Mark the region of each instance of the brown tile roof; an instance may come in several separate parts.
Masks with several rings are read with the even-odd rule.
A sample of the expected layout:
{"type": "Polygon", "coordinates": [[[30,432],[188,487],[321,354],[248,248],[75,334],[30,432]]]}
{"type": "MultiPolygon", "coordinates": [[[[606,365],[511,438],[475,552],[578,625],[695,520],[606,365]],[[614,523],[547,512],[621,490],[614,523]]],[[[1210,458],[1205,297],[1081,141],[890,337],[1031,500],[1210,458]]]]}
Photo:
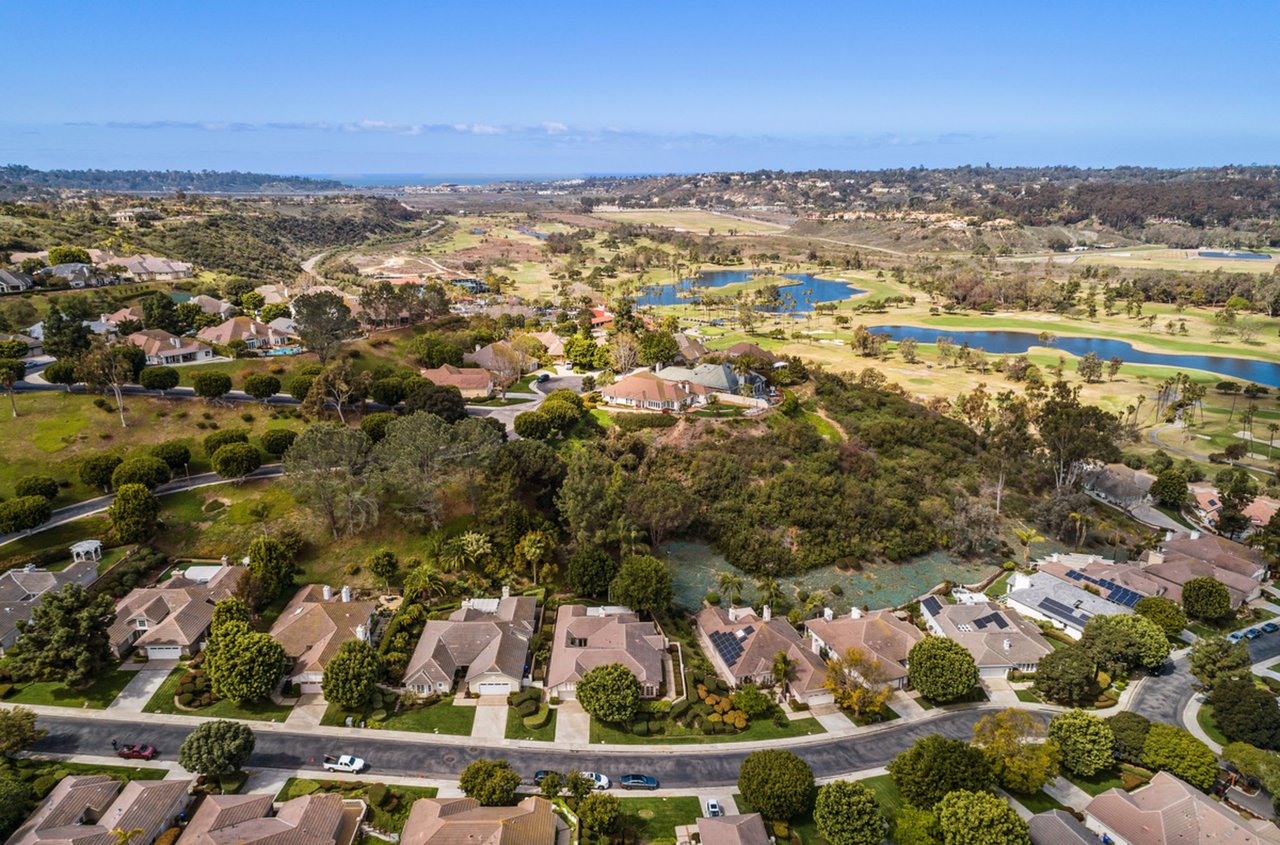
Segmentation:
{"type": "Polygon", "coordinates": [[[565,339],[552,331],[544,331],[540,332],[531,332],[529,335],[540,341],[546,349],[549,355],[556,357],[562,357],[564,354],[564,349],[565,339]]]}
{"type": "Polygon", "coordinates": [[[724,350],[720,350],[720,354],[730,358],[734,358],[746,355],[759,358],[774,363],[780,360],[778,357],[771,353],[754,344],[746,342],[738,342],[724,350]]]}
{"type": "Polygon", "coordinates": [[[63,778],[27,820],[8,840],[6,845],[113,845],[118,840],[111,831],[142,828],[144,836],[131,840],[138,845],[149,845],[160,832],[171,825],[176,815],[189,801],[188,790],[192,782],[188,780],[132,781],[125,785],[104,775],[70,776],[63,778]]]}
{"type": "Polygon", "coordinates": [[[607,399],[623,399],[638,402],[669,402],[680,403],[687,402],[694,394],[683,383],[666,381],[651,372],[642,372],[628,376],[613,384],[601,388],[602,395],[607,399]]]}
{"type": "Polygon", "coordinates": [[[142,349],[147,356],[172,356],[192,353],[211,349],[207,345],[191,338],[179,337],[162,329],[151,329],[138,331],[127,336],[125,341],[142,349]]]}
{"type": "Polygon", "coordinates": [[[1035,664],[1052,650],[1038,627],[1017,613],[995,602],[980,602],[973,604],[943,604],[934,617],[946,637],[959,643],[969,651],[979,668],[1035,664]],[[988,624],[983,621],[996,617],[988,624]],[[1003,620],[1003,626],[996,620],[1003,620]]]}
{"type": "Polygon", "coordinates": [[[469,667],[464,680],[469,681],[483,674],[496,672],[519,681],[522,677],[536,615],[536,599],[532,597],[511,597],[498,600],[476,600],[454,612],[445,620],[428,621],[411,658],[403,682],[406,686],[452,684],[458,667],[469,667]]]}
{"type": "Polygon", "coordinates": [[[828,620],[819,618],[807,621],[804,626],[816,635],[836,654],[843,655],[850,649],[857,649],[865,657],[878,659],[888,678],[894,681],[907,676],[905,665],[910,648],[926,635],[911,623],[897,619],[890,611],[880,610],[855,618],[846,616],[828,620]]]}
{"type": "Polygon", "coordinates": [[[1074,567],[1058,562],[1046,561],[1038,564],[1038,571],[1047,573],[1074,586],[1079,586],[1080,582],[1069,577],[1067,573],[1074,570],[1095,579],[1108,579],[1126,588],[1145,596],[1162,596],[1168,588],[1156,579],[1146,574],[1140,567],[1130,564],[1112,564],[1101,562],[1092,562],[1080,567],[1074,567]]]}
{"type": "Polygon", "coordinates": [[[246,316],[236,316],[228,319],[218,325],[204,328],[197,333],[197,337],[208,342],[223,345],[237,339],[246,341],[255,339],[274,345],[288,341],[283,335],[265,324],[246,316]]]}
{"type": "Polygon", "coordinates": [[[221,599],[234,595],[236,587],[247,571],[243,566],[224,566],[207,584],[194,584],[179,575],[156,587],[135,588],[117,606],[116,619],[109,631],[111,642],[118,650],[126,645],[135,627],[132,620],[143,618],[148,620],[148,629],[135,641],[135,645],[174,645],[191,646],[196,644],[211,624],[214,604],[221,599]]]}
{"type": "Polygon", "coordinates": [[[481,367],[460,368],[447,364],[436,369],[420,369],[420,375],[438,385],[457,387],[461,390],[487,390],[492,388],[493,384],[492,377],[489,371],[481,367]]]}
{"type": "Polygon", "coordinates": [[[142,309],[138,306],[129,306],[120,309],[102,318],[102,322],[114,324],[127,320],[142,321],[144,316],[142,309]]]}
{"type": "Polygon", "coordinates": [[[366,630],[378,603],[373,601],[359,601],[343,602],[337,593],[325,602],[322,585],[309,585],[299,590],[283,610],[270,630],[270,636],[283,646],[286,656],[296,662],[292,673],[321,672],[343,643],[357,638],[357,628],[365,626],[366,630]]]}
{"type": "Polygon", "coordinates": [[[1053,810],[1034,815],[1029,822],[1029,831],[1032,845],[1098,845],[1099,839],[1073,816],[1063,810],[1053,810]]]}
{"type": "Polygon", "coordinates": [[[466,798],[444,799],[423,798],[414,803],[401,835],[401,845],[554,845],[565,837],[568,827],[554,812],[551,803],[541,797],[529,797],[510,807],[483,807],[474,799],[466,798]]]}
{"type": "Polygon", "coordinates": [[[1130,793],[1114,788],[1094,798],[1086,807],[1086,814],[1132,844],[1151,845],[1280,845],[1280,832],[1269,822],[1250,823],[1238,814],[1167,772],[1159,772],[1147,786],[1130,793]]]}
{"type": "Polygon", "coordinates": [[[826,665],[804,642],[794,628],[784,619],[772,618],[765,621],[748,609],[732,621],[728,612],[721,607],[707,607],[695,616],[697,627],[709,637],[714,633],[727,633],[738,637],[743,652],[729,667],[735,680],[750,676],[754,678],[771,674],[775,656],[782,650],[794,661],[795,678],[790,685],[792,690],[803,696],[823,689],[826,676],[826,665]]]}
{"type": "Polygon", "coordinates": [[[757,813],[738,815],[731,815],[714,818],[702,817],[697,820],[697,828],[703,845],[770,845],[771,840],[765,828],[761,815],[757,813]]]}
{"type": "Polygon", "coordinates": [[[664,681],[663,658],[666,651],[666,640],[652,621],[641,621],[635,613],[600,615],[588,615],[588,608],[581,605],[563,605],[558,613],[546,683],[550,689],[565,683],[576,683],[585,673],[598,666],[616,663],[626,666],[642,685],[658,686],[664,681]],[[587,642],[585,646],[569,646],[571,640],[587,642]]]}
{"type": "Polygon", "coordinates": [[[707,348],[697,339],[684,333],[677,333],[673,335],[676,341],[680,356],[687,362],[694,363],[703,356],[707,354],[707,348]]]}
{"type": "Polygon", "coordinates": [[[213,795],[205,798],[179,840],[180,845],[342,845],[344,802],[340,795],[333,793],[317,793],[285,801],[272,816],[273,797],[269,795],[213,795]]]}

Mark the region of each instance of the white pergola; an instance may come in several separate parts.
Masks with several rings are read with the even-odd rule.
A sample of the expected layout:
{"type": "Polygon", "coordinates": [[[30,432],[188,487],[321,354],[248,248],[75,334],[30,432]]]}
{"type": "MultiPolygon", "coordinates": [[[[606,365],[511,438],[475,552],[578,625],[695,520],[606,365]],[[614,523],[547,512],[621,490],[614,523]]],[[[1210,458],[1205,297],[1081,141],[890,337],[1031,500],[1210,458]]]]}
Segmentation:
{"type": "Polygon", "coordinates": [[[102,554],[101,541],[97,540],[84,540],[76,543],[71,546],[71,550],[74,562],[91,561],[97,561],[101,559],[102,554]]]}

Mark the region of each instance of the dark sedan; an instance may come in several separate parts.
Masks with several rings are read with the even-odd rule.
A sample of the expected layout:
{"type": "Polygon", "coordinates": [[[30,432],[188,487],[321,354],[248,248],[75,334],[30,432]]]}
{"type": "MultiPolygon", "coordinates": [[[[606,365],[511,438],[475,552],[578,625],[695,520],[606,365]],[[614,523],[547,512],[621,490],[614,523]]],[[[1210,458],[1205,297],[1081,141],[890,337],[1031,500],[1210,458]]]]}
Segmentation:
{"type": "Polygon", "coordinates": [[[631,774],[623,776],[620,780],[620,784],[623,789],[638,789],[655,790],[659,788],[659,781],[654,777],[638,774],[631,774]]]}

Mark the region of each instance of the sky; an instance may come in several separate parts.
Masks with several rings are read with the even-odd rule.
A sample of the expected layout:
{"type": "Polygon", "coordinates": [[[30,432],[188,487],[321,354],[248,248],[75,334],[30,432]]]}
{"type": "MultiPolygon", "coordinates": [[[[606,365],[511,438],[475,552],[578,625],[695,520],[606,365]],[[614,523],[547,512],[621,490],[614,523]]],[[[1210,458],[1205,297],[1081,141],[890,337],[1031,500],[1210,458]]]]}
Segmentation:
{"type": "Polygon", "coordinates": [[[560,175],[783,169],[1040,164],[1181,166],[1280,162],[1280,17],[1274,0],[1223,2],[918,2],[899,0],[612,2],[512,2],[221,0],[206,3],[0,0],[0,30],[31,47],[9,55],[0,82],[0,162],[43,168],[233,169],[292,174],[560,175]]]}

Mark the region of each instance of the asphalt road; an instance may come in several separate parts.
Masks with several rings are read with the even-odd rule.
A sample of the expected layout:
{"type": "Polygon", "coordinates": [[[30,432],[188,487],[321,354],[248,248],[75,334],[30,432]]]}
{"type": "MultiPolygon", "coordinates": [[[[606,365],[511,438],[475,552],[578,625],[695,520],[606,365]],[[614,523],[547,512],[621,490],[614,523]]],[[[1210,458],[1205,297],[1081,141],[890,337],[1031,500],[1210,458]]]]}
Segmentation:
{"type": "MultiPolygon", "coordinates": [[[[510,748],[447,744],[425,734],[421,739],[379,738],[375,732],[353,739],[272,730],[257,732],[256,749],[248,765],[292,770],[316,767],[324,754],[350,753],[369,761],[371,775],[421,776],[454,780],[465,766],[478,758],[507,758],[527,780],[540,769],[598,771],[614,778],[637,771],[658,778],[664,787],[679,788],[736,784],[739,768],[747,753],[729,744],[689,754],[679,746],[637,746],[634,750],[607,752],[557,750],[552,743],[545,749],[510,748]]],[[[786,746],[807,761],[818,777],[835,776],[883,766],[917,739],[937,732],[969,741],[975,721],[1000,707],[983,708],[949,712],[926,720],[888,727],[875,733],[786,746]]],[[[173,760],[190,727],[160,723],[148,724],[133,720],[82,719],[72,716],[41,716],[38,723],[50,733],[33,747],[34,752],[111,755],[111,741],[148,743],[160,749],[162,759],[173,760]]]]}
{"type": "Polygon", "coordinates": [[[1174,659],[1175,671],[1169,674],[1148,676],[1142,680],[1129,709],[1151,720],[1186,727],[1183,723],[1183,712],[1195,693],[1191,685],[1192,679],[1189,673],[1189,660],[1185,654],[1174,659]]]}

